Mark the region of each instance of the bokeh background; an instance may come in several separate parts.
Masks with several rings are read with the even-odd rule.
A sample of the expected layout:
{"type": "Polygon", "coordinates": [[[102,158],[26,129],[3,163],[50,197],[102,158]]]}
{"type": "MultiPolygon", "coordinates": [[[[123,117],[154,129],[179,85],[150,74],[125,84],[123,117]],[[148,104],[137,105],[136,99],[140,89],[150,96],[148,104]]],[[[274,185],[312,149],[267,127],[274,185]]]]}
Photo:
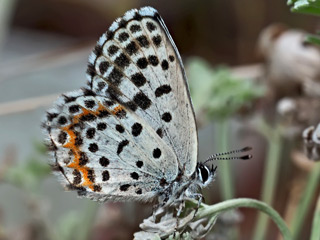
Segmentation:
{"type": "MultiPolygon", "coordinates": [[[[271,191],[265,200],[271,204],[289,224],[297,220],[295,214],[314,165],[304,158],[301,134],[304,128],[319,123],[318,110],[320,105],[316,94],[309,95],[305,89],[317,89],[310,84],[305,87],[304,79],[317,82],[320,59],[319,48],[303,41],[304,31],[314,33],[320,26],[320,17],[292,13],[284,0],[228,0],[177,1],[101,0],[0,0],[0,239],[28,240],[35,239],[132,239],[132,234],[139,229],[139,223],[151,213],[151,205],[127,203],[99,204],[86,199],[78,199],[75,193],[66,193],[50,172],[46,162],[47,157],[42,142],[40,123],[45,111],[59,94],[82,87],[86,81],[85,75],[87,58],[99,37],[117,17],[121,16],[129,9],[149,5],[155,7],[164,19],[185,63],[198,120],[200,145],[199,160],[204,160],[213,153],[252,145],[254,158],[248,161],[234,161],[229,166],[233,184],[232,197],[246,197],[262,199],[267,174],[273,174],[269,180],[271,191]],[[282,45],[275,45],[282,35],[291,29],[301,29],[297,36],[283,40],[282,45]],[[261,37],[262,30],[275,23],[274,28],[261,37]],[[266,170],[269,159],[274,159],[274,168],[266,170]],[[289,54],[296,51],[296,55],[289,54]],[[219,84],[225,80],[226,84],[219,84]]],[[[236,239],[254,239],[257,211],[242,209],[233,217],[224,217],[207,239],[230,239],[229,229],[236,229],[236,239]]],[[[312,194],[308,202],[297,239],[309,239],[313,210],[319,188],[318,182],[312,189],[312,194]]],[[[224,192],[223,182],[224,170],[218,173],[215,184],[205,191],[207,204],[213,204],[231,196],[224,192]]],[[[280,239],[276,226],[271,223],[265,228],[265,239],[280,239]]],[[[316,183],[320,178],[315,174],[316,183]]]]}

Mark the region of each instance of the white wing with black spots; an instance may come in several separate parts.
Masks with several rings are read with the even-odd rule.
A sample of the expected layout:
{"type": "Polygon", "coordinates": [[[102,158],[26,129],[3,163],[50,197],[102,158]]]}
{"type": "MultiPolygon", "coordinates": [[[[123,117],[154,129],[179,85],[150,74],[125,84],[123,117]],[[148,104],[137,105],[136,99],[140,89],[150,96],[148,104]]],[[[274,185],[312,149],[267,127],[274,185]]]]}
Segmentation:
{"type": "Polygon", "coordinates": [[[198,147],[196,124],[184,70],[181,58],[163,21],[154,8],[144,7],[139,10],[133,9],[114,22],[106,33],[101,36],[95,48],[89,57],[87,75],[89,87],[62,95],[48,112],[43,122],[48,144],[52,153],[51,163],[59,177],[68,188],[78,190],[80,195],[103,201],[110,200],[137,200],[148,201],[172,190],[173,183],[179,181],[183,184],[188,184],[195,172],[198,147]]]}
{"type": "Polygon", "coordinates": [[[180,169],[184,169],[184,174],[189,177],[195,170],[197,159],[198,144],[195,118],[190,98],[184,70],[181,58],[163,21],[154,8],[146,7],[139,10],[132,10],[126,13],[123,17],[116,20],[105,34],[99,40],[95,49],[89,57],[88,79],[93,91],[117,100],[143,118],[162,138],[165,143],[173,149],[178,160],[180,169]]]}
{"type": "Polygon", "coordinates": [[[44,127],[49,137],[48,142],[53,152],[53,164],[61,179],[65,179],[64,184],[72,189],[77,189],[83,195],[91,197],[95,196],[100,200],[126,200],[129,195],[131,199],[148,201],[157,195],[166,181],[173,181],[178,172],[178,164],[174,152],[162,140],[158,135],[146,122],[133,112],[124,108],[121,104],[103,96],[99,96],[88,90],[82,90],[66,94],[58,99],[53,109],[49,111],[44,122],[44,127]]]}

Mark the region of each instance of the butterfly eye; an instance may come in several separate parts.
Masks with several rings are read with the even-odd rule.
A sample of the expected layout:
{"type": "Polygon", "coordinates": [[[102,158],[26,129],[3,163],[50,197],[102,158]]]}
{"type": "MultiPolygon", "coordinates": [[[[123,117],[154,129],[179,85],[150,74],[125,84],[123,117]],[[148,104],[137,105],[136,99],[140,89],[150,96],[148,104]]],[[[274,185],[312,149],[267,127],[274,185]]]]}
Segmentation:
{"type": "Polygon", "coordinates": [[[204,183],[208,180],[210,171],[209,170],[207,167],[202,165],[201,167],[200,165],[200,170],[202,178],[202,182],[204,183]]]}

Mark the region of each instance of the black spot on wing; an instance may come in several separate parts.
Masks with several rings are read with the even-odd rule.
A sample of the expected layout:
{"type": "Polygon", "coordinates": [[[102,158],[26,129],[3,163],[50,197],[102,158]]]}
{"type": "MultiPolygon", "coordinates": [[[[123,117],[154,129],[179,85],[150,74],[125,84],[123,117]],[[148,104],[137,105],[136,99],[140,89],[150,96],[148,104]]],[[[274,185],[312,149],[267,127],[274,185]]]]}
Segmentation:
{"type": "Polygon", "coordinates": [[[141,168],[143,165],[143,161],[140,161],[140,160],[136,162],[136,166],[139,168],[141,168]]]}
{"type": "Polygon", "coordinates": [[[143,74],[141,73],[137,73],[131,76],[131,78],[132,82],[138,87],[139,87],[143,86],[146,82],[147,81],[143,74]]]}
{"type": "Polygon", "coordinates": [[[75,132],[77,131],[74,132],[76,136],[75,141],[75,146],[81,146],[83,144],[83,140],[81,136],[80,132],[75,132]]]}
{"type": "Polygon", "coordinates": [[[170,122],[172,119],[172,117],[170,113],[169,112],[165,112],[162,116],[162,120],[164,120],[166,122],[170,122]]]}
{"type": "Polygon", "coordinates": [[[147,22],[146,26],[147,24],[147,29],[151,32],[155,30],[156,30],[156,25],[155,24],[151,22],[147,22]]]}
{"type": "Polygon", "coordinates": [[[114,31],[109,30],[106,32],[106,36],[108,40],[109,40],[113,39],[114,35],[114,31]]]}
{"type": "Polygon", "coordinates": [[[138,44],[142,47],[148,48],[149,46],[149,42],[146,37],[147,36],[141,35],[143,36],[139,36],[138,38],[135,39],[140,43],[138,44]]]}
{"type": "Polygon", "coordinates": [[[126,111],[123,109],[119,110],[121,111],[117,111],[115,115],[119,118],[121,119],[125,117],[126,117],[126,111]]]}
{"type": "Polygon", "coordinates": [[[93,100],[86,100],[84,101],[86,108],[90,108],[91,110],[95,105],[95,101],[93,100]]]}
{"type": "Polygon", "coordinates": [[[148,62],[146,58],[144,57],[138,59],[136,65],[137,63],[137,65],[140,69],[144,69],[148,66],[148,62]]]}
{"type": "Polygon", "coordinates": [[[97,87],[98,85],[98,90],[100,91],[104,90],[103,89],[106,85],[106,83],[102,81],[100,81],[99,83],[98,81],[97,87]]]}
{"type": "Polygon", "coordinates": [[[109,116],[111,114],[106,110],[102,110],[102,112],[101,110],[97,116],[100,118],[104,118],[109,116]]]}
{"type": "Polygon", "coordinates": [[[163,178],[159,180],[161,181],[159,182],[161,187],[163,187],[168,184],[166,180],[166,179],[163,178]]]}
{"type": "Polygon", "coordinates": [[[95,182],[95,174],[93,169],[89,169],[87,172],[87,176],[89,180],[93,183],[95,182]]]}
{"type": "Polygon", "coordinates": [[[171,89],[170,85],[166,85],[168,84],[164,85],[163,85],[157,88],[155,92],[156,97],[161,97],[162,95],[170,93],[172,89],[171,89]]]}
{"type": "Polygon", "coordinates": [[[100,131],[102,131],[106,129],[107,127],[106,123],[98,123],[97,125],[97,129],[100,131]]]}
{"type": "Polygon", "coordinates": [[[123,140],[123,141],[119,143],[117,151],[118,156],[123,150],[123,148],[129,144],[129,141],[127,140],[123,140]]]}
{"type": "Polygon", "coordinates": [[[161,154],[161,150],[158,148],[157,148],[153,150],[153,157],[157,159],[158,158],[160,158],[161,154]]]}
{"type": "Polygon", "coordinates": [[[133,33],[137,32],[142,31],[141,27],[137,24],[134,24],[130,26],[130,31],[133,33]]]}
{"type": "Polygon", "coordinates": [[[139,179],[139,174],[135,172],[132,172],[130,175],[132,179],[137,180],[139,179]]]}
{"type": "Polygon", "coordinates": [[[115,103],[116,105],[115,101],[109,100],[104,100],[104,105],[108,106],[109,107],[113,106],[115,103]]]}
{"type": "Polygon", "coordinates": [[[80,108],[79,109],[79,105],[71,105],[69,108],[69,112],[73,114],[79,112],[80,108]]]}
{"type": "Polygon", "coordinates": [[[137,136],[139,136],[143,128],[141,124],[136,122],[136,123],[133,124],[131,128],[132,129],[131,133],[132,131],[132,135],[136,137],[137,136]]]}
{"type": "Polygon", "coordinates": [[[149,63],[153,66],[157,66],[159,63],[158,57],[154,55],[150,55],[148,58],[149,63]]]}
{"type": "Polygon", "coordinates": [[[56,113],[49,113],[48,111],[47,116],[47,120],[51,122],[51,121],[57,117],[59,115],[56,113]]]}
{"type": "Polygon", "coordinates": [[[67,123],[67,121],[66,117],[62,116],[60,118],[59,116],[58,123],[61,125],[63,125],[67,123]]]}
{"type": "Polygon", "coordinates": [[[96,118],[97,117],[93,114],[89,113],[89,114],[81,116],[80,119],[80,121],[85,122],[86,121],[90,122],[95,120],[96,118]]]}
{"type": "Polygon", "coordinates": [[[159,130],[158,128],[156,132],[161,139],[163,136],[163,131],[160,127],[159,130]]]}
{"type": "Polygon", "coordinates": [[[128,101],[130,102],[123,103],[124,106],[128,108],[132,111],[134,112],[135,110],[136,112],[137,106],[138,108],[137,104],[136,104],[132,101],[128,101]]]}
{"type": "Polygon", "coordinates": [[[102,55],[102,46],[101,46],[97,44],[94,49],[93,51],[94,53],[97,57],[101,55],[102,55]]]}
{"type": "Polygon", "coordinates": [[[119,34],[118,39],[120,42],[124,42],[125,41],[129,38],[129,34],[127,32],[123,32],[119,34]]]}
{"type": "Polygon", "coordinates": [[[73,184],[77,185],[81,183],[81,174],[79,170],[75,169],[74,169],[72,173],[74,177],[73,180],[73,184]]]}
{"type": "Polygon", "coordinates": [[[110,47],[109,45],[107,52],[108,50],[109,55],[112,56],[119,50],[119,46],[118,48],[116,45],[111,45],[110,47]]]}
{"type": "Polygon", "coordinates": [[[162,69],[164,70],[168,70],[169,66],[168,61],[167,60],[163,60],[161,64],[162,69]]]}
{"type": "Polygon", "coordinates": [[[62,131],[61,131],[58,136],[58,141],[60,144],[64,144],[66,142],[67,138],[67,133],[62,131]]]}
{"type": "Polygon", "coordinates": [[[134,97],[133,100],[138,106],[144,110],[145,110],[151,106],[151,101],[144,93],[140,92],[141,93],[137,93],[134,97]]]}
{"type": "Polygon", "coordinates": [[[123,126],[119,124],[116,125],[116,129],[119,133],[123,133],[125,130],[123,126]]]}
{"type": "Polygon", "coordinates": [[[89,139],[93,139],[95,135],[95,130],[96,132],[95,128],[89,128],[86,132],[86,137],[89,139]]]}
{"type": "Polygon", "coordinates": [[[121,185],[120,188],[121,191],[127,191],[128,189],[131,185],[129,184],[123,184],[125,185],[121,185]]]}
{"type": "Polygon", "coordinates": [[[102,181],[108,181],[110,179],[110,175],[108,171],[106,170],[102,172],[102,181]]]}
{"type": "Polygon", "coordinates": [[[86,73],[92,78],[96,73],[96,72],[95,68],[93,64],[89,63],[87,69],[86,73]]]}
{"type": "Polygon", "coordinates": [[[154,36],[152,39],[153,42],[155,46],[159,47],[161,43],[162,39],[160,35],[156,35],[158,36],[154,36]]]}
{"type": "Polygon", "coordinates": [[[90,89],[85,88],[81,88],[82,92],[83,92],[84,96],[96,96],[96,93],[90,89]]]}
{"type": "Polygon", "coordinates": [[[91,143],[88,148],[89,151],[94,153],[98,151],[99,149],[98,145],[95,143],[91,143]]]}
{"type": "Polygon", "coordinates": [[[133,41],[129,43],[125,48],[126,51],[130,56],[136,53],[137,53],[138,49],[138,48],[135,42],[133,42],[133,41]]]}
{"type": "Polygon", "coordinates": [[[106,61],[102,61],[99,65],[99,70],[101,74],[103,74],[107,71],[110,66],[110,64],[106,61]]]}
{"type": "Polygon", "coordinates": [[[110,162],[108,158],[104,157],[100,157],[99,162],[101,166],[106,167],[108,166],[110,162]]]}
{"type": "Polygon", "coordinates": [[[128,23],[127,21],[122,18],[119,23],[119,28],[125,28],[128,23]]]}
{"type": "Polygon", "coordinates": [[[123,76],[122,72],[115,68],[113,68],[113,69],[110,74],[109,73],[108,79],[111,83],[117,86],[121,83],[121,79],[123,76]]]}
{"type": "Polygon", "coordinates": [[[120,68],[124,68],[128,66],[129,66],[130,62],[130,61],[126,55],[122,53],[115,59],[115,64],[119,66],[120,68]]]}
{"type": "Polygon", "coordinates": [[[93,191],[96,192],[101,192],[102,188],[100,185],[94,185],[94,187],[93,191]]]}
{"type": "Polygon", "coordinates": [[[79,162],[79,166],[83,166],[87,164],[89,160],[85,152],[81,152],[80,155],[79,162]]]}
{"type": "Polygon", "coordinates": [[[142,17],[137,11],[133,18],[134,20],[141,21],[143,17],[142,17]]]}
{"type": "Polygon", "coordinates": [[[65,95],[61,95],[64,97],[65,104],[66,103],[74,102],[76,99],[76,97],[69,96],[65,95]]]}

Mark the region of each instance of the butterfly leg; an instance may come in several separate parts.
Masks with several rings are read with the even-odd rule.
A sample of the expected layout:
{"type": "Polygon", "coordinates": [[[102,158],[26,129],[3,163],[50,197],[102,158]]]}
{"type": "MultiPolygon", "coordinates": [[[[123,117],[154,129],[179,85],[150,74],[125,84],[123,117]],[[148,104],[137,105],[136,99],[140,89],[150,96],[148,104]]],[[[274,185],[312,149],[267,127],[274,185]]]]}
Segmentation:
{"type": "Polygon", "coordinates": [[[179,224],[179,218],[181,215],[185,207],[185,201],[183,200],[178,200],[182,202],[180,203],[179,204],[179,205],[177,209],[176,220],[176,222],[174,232],[174,238],[177,232],[178,232],[179,224]]]}
{"type": "Polygon", "coordinates": [[[198,193],[195,193],[190,196],[190,197],[196,200],[198,200],[197,206],[194,213],[194,217],[195,217],[199,209],[202,202],[205,202],[205,200],[202,194],[198,193]]]}

